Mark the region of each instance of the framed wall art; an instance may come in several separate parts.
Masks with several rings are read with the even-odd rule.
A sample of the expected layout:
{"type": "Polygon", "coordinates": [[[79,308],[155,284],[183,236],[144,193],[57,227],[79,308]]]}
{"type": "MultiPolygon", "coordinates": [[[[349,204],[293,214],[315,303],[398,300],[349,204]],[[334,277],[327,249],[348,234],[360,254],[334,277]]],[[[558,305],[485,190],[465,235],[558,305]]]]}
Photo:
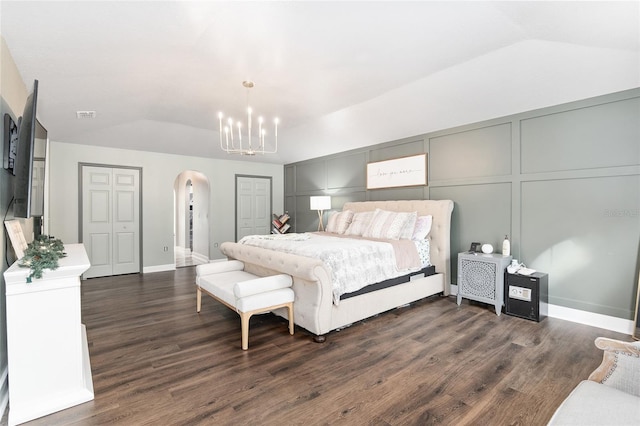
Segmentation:
{"type": "Polygon", "coordinates": [[[4,144],[3,167],[12,174],[15,174],[14,169],[18,143],[18,127],[9,114],[4,114],[4,135],[3,140],[4,144]]]}
{"type": "Polygon", "coordinates": [[[367,189],[374,189],[413,186],[427,185],[427,153],[383,161],[367,163],[367,189]]]}

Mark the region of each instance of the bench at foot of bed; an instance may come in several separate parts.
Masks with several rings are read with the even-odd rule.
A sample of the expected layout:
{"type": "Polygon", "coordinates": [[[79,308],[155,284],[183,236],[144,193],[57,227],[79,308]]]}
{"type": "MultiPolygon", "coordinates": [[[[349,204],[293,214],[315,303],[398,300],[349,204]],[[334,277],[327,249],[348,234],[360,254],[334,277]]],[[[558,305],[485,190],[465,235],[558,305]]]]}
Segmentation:
{"type": "Polygon", "coordinates": [[[201,310],[202,291],[208,294],[213,298],[239,313],[241,320],[242,350],[248,350],[248,341],[249,321],[252,315],[269,312],[284,307],[288,309],[289,329],[290,335],[294,334],[293,304],[294,298],[294,293],[292,289],[292,279],[289,275],[281,274],[264,277],[260,277],[244,271],[244,262],[234,260],[200,265],[196,267],[196,279],[197,291],[196,295],[197,313],[201,310]]]}

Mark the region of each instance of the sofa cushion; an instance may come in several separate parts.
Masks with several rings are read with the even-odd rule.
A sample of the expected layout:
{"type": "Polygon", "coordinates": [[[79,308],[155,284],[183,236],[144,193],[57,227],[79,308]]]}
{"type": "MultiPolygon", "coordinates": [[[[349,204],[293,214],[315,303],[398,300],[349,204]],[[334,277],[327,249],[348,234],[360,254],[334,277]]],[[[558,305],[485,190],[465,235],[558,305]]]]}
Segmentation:
{"type": "Polygon", "coordinates": [[[584,380],[573,390],[556,411],[550,421],[548,425],[637,425],[640,418],[640,398],[608,386],[589,380],[584,380]]]}

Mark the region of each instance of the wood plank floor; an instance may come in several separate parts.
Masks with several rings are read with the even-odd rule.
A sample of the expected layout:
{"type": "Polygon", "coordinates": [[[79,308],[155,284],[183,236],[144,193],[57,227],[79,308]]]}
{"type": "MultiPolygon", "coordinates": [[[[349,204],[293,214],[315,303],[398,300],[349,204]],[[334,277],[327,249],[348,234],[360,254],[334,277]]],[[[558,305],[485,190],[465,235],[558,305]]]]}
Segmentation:
{"type": "Polygon", "coordinates": [[[630,336],[550,318],[538,323],[504,315],[496,316],[491,307],[466,301],[458,308],[453,297],[434,297],[378,316],[329,335],[323,344],[314,343],[308,333],[298,327],[294,336],[288,334],[285,320],[270,314],[252,317],[248,352],[240,350],[240,316],[206,296],[200,315],[195,312],[194,268],[182,268],[177,271],[92,279],[83,282],[83,320],[87,329],[96,400],[27,423],[31,425],[193,425],[204,424],[317,425],[334,424],[357,425],[544,425],[572,388],[600,364],[602,353],[592,344],[597,335],[629,340],[630,336]]]}

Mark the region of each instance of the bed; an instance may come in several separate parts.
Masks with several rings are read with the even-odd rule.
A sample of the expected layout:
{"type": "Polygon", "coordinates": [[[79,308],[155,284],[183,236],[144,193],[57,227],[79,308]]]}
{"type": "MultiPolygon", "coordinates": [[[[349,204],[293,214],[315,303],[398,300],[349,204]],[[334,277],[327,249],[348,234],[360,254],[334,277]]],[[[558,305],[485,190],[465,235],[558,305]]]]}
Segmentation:
{"type": "MultiPolygon", "coordinates": [[[[427,238],[429,242],[429,260],[435,272],[428,276],[422,272],[422,268],[413,273],[414,277],[405,282],[370,291],[366,288],[336,300],[332,270],[323,260],[246,244],[226,242],[221,245],[221,251],[230,259],[235,259],[244,262],[246,271],[259,276],[267,276],[277,274],[289,274],[293,279],[293,289],[295,294],[294,309],[295,324],[314,334],[316,341],[323,341],[328,332],[345,327],[353,323],[435,294],[450,295],[450,228],[453,205],[452,200],[403,200],[401,201],[381,201],[349,202],[344,204],[342,212],[352,211],[356,214],[363,212],[374,212],[378,209],[387,212],[416,212],[417,216],[431,216],[432,220],[431,228],[427,238]]],[[[287,319],[287,310],[275,310],[276,314],[287,319]]]]}

